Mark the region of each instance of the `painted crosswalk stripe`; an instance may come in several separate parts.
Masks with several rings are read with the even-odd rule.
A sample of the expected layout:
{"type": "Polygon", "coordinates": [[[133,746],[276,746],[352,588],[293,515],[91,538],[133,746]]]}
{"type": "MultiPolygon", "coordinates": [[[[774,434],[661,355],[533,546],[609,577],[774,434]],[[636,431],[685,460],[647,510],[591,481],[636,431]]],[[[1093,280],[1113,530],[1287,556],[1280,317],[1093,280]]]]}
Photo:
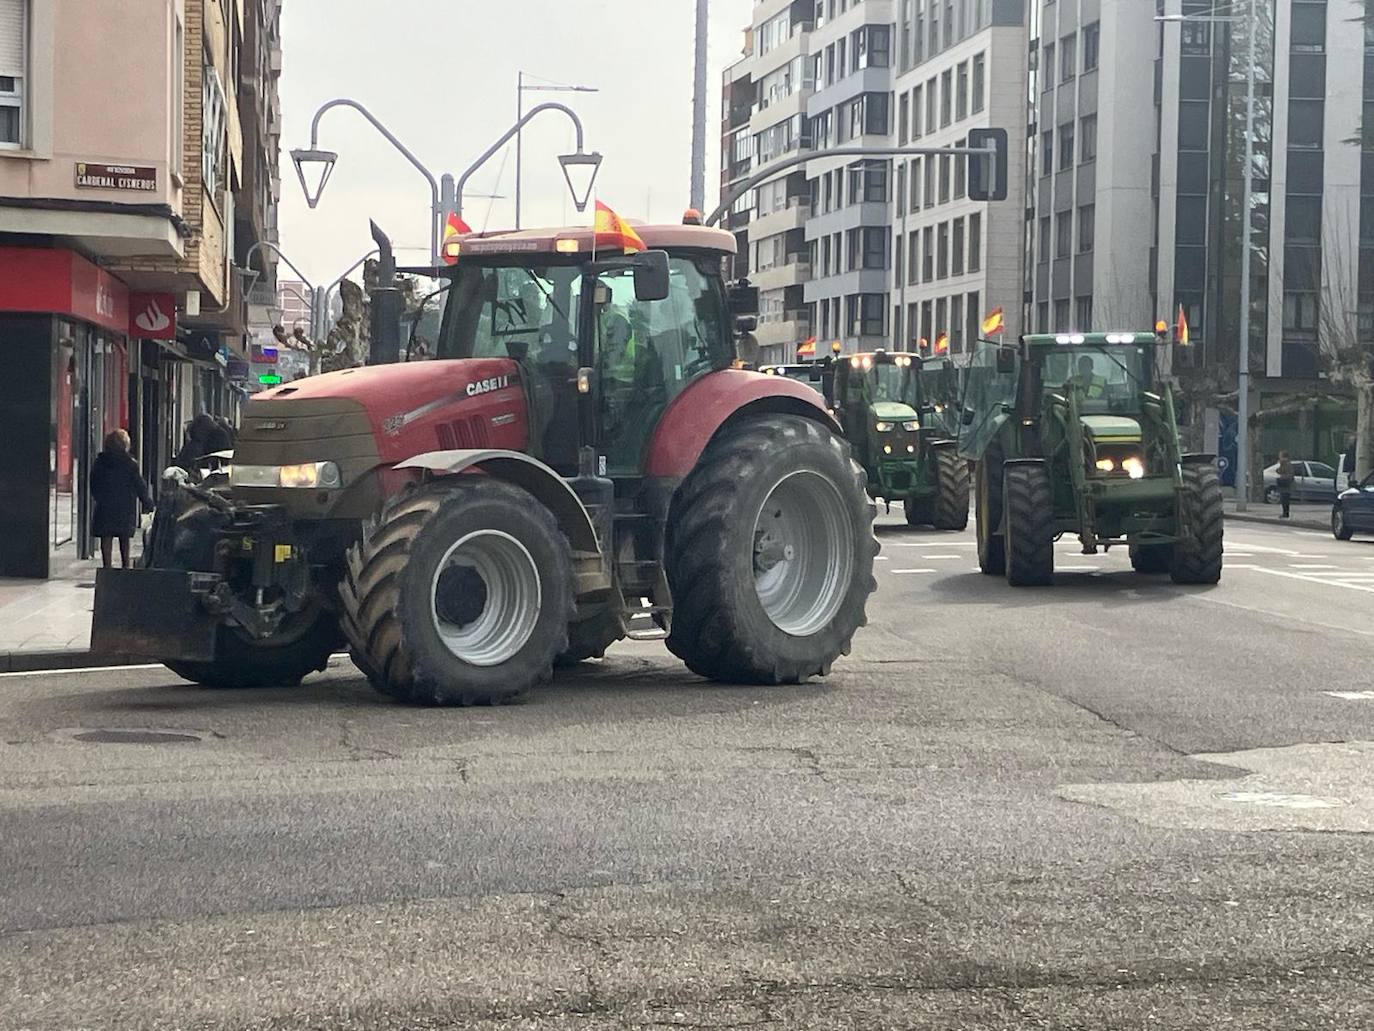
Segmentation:
{"type": "Polygon", "coordinates": [[[1358,690],[1354,691],[1324,691],[1323,693],[1331,697],[1343,700],[1353,700],[1374,701],[1374,690],[1358,690]]]}
{"type": "Polygon", "coordinates": [[[1290,568],[1298,570],[1311,571],[1340,570],[1338,566],[1326,564],[1312,564],[1290,563],[1290,568]]]}
{"type": "Polygon", "coordinates": [[[1280,577],[1299,580],[1318,585],[1342,587],[1346,589],[1374,593],[1374,584],[1367,584],[1348,582],[1336,579],[1325,579],[1317,575],[1283,570],[1272,569],[1257,565],[1237,563],[1227,566],[1227,570],[1248,570],[1280,577]]]}
{"type": "Polygon", "coordinates": [[[905,569],[892,569],[893,574],[912,574],[933,573],[937,571],[932,568],[909,568],[905,569]]]}
{"type": "Polygon", "coordinates": [[[926,554],[922,556],[931,560],[956,560],[966,557],[955,554],[926,554]]]}

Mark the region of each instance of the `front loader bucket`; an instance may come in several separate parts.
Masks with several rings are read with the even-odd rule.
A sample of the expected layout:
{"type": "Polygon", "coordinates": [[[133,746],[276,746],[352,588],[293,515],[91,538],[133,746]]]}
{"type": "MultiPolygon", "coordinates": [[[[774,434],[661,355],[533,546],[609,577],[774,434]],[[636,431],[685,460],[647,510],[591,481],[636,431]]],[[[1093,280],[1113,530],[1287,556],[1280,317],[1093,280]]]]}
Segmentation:
{"type": "Polygon", "coordinates": [[[164,569],[101,569],[97,574],[91,644],[92,653],[143,657],[160,660],[209,661],[214,659],[218,619],[201,605],[201,595],[192,589],[194,573],[164,569]]]}

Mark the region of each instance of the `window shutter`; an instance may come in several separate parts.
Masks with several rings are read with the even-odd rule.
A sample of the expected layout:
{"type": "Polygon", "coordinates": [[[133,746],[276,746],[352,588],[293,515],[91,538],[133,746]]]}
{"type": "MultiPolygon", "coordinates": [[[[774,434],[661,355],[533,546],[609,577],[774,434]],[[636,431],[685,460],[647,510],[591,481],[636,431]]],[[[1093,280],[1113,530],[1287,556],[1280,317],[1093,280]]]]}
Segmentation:
{"type": "Polygon", "coordinates": [[[26,35],[25,10],[28,0],[0,0],[0,75],[23,76],[26,71],[26,35]]]}

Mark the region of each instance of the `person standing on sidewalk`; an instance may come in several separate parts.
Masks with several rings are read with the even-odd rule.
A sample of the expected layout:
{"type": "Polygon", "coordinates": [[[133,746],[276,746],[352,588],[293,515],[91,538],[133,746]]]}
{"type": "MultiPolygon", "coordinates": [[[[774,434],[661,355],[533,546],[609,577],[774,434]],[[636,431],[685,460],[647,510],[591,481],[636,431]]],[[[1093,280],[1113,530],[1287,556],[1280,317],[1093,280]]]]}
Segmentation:
{"type": "Polygon", "coordinates": [[[1290,508],[1292,497],[1292,490],[1294,483],[1294,470],[1288,451],[1280,451],[1277,472],[1277,486],[1282,507],[1281,518],[1290,518],[1290,508]]]}
{"type": "Polygon", "coordinates": [[[139,504],[146,510],[154,508],[150,490],[130,452],[130,437],[124,429],[115,429],[106,436],[103,449],[92,465],[90,476],[90,489],[93,502],[92,534],[100,540],[103,568],[112,568],[113,540],[119,540],[121,566],[127,569],[130,565],[130,542],[139,522],[139,504]]]}

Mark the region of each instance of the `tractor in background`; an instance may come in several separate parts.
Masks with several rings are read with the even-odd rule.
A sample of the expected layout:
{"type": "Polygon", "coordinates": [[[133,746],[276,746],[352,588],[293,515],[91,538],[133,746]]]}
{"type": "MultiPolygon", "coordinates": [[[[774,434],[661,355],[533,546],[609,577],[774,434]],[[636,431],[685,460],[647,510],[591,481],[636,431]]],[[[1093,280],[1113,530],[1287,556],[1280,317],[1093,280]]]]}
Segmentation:
{"type": "MultiPolygon", "coordinates": [[[[648,614],[666,633],[667,647],[698,674],[718,681],[778,684],[827,674],[864,622],[877,548],[864,475],[818,391],[783,378],[735,368],[737,320],[757,305],[757,290],[726,285],[721,264],[736,248],[730,232],[687,224],[637,227],[645,252],[600,249],[593,230],[583,227],[466,235],[441,291],[442,318],[416,321],[408,348],[402,341],[400,292],[385,284],[373,293],[373,363],[292,382],[257,395],[245,409],[226,490],[184,484],[167,498],[143,568],[99,573],[92,648],[153,657],[193,683],[223,688],[296,684],[343,646],[380,692],[421,704],[502,704],[550,678],[556,665],[602,655],[636,615],[648,614]]],[[[383,254],[382,284],[396,280],[389,242],[373,227],[383,254]]]]}
{"type": "Polygon", "coordinates": [[[979,566],[988,575],[1004,575],[1013,586],[1049,585],[1054,581],[1054,542],[1065,533],[1077,536],[1086,555],[1125,545],[1136,572],[1169,574],[1177,584],[1216,584],[1222,571],[1224,505],[1213,455],[1182,453],[1171,388],[1157,373],[1157,358],[1167,331],[1162,326],[1153,333],[1036,334],[1023,336],[1014,346],[985,342],[972,355],[960,411],[959,453],[976,462],[975,500],[979,566]]]}

